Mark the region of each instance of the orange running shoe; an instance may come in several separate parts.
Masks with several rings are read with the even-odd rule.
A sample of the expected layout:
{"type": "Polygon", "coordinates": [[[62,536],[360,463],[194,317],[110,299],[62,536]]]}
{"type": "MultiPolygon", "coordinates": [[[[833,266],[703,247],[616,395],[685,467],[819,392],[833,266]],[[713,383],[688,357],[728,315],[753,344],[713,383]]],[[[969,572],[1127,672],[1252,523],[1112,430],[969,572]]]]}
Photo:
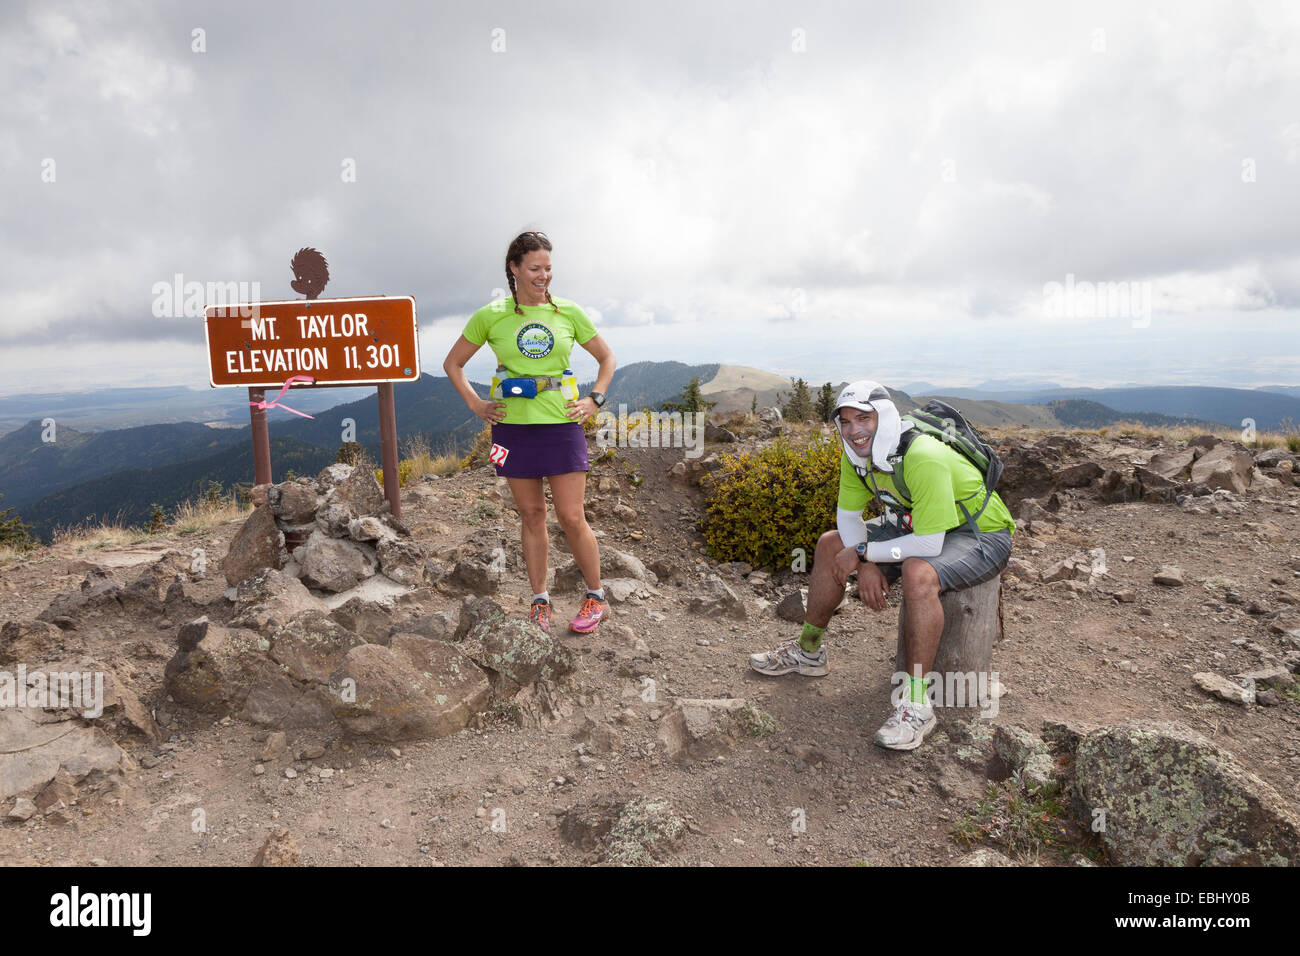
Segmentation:
{"type": "Polygon", "coordinates": [[[530,620],[535,623],[545,632],[549,632],[550,628],[551,607],[548,601],[538,599],[533,602],[530,614],[530,620]]]}

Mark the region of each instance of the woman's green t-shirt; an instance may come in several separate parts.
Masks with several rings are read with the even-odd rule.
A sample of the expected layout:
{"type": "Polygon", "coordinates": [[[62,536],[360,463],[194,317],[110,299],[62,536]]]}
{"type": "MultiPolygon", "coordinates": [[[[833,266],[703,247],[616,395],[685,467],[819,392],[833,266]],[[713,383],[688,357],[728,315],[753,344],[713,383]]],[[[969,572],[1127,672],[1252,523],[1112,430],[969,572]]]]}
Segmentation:
{"type": "MultiPolygon", "coordinates": [[[[570,365],[570,354],[575,343],[582,345],[594,337],[597,331],[588,316],[571,300],[551,296],[558,312],[549,303],[538,306],[522,306],[523,316],[515,312],[516,300],[510,297],[491,303],[475,312],[461,334],[476,345],[488,344],[506,371],[499,377],[560,377],[570,365]]],[[[565,406],[567,401],[559,390],[538,391],[536,398],[504,397],[507,424],[548,424],[570,422],[565,406]]]]}

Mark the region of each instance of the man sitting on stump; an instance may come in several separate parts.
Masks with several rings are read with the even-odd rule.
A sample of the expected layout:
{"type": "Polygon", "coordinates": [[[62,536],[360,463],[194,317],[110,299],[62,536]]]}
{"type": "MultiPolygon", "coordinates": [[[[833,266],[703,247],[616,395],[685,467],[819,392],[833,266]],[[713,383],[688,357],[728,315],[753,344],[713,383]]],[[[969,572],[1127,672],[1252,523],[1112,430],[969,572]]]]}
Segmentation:
{"type": "MultiPolygon", "coordinates": [[[[874,737],[878,745],[904,751],[917,748],[936,722],[923,676],[932,670],[945,620],[939,594],[972,587],[998,576],[1009,560],[1014,521],[998,494],[986,488],[986,477],[972,460],[932,430],[902,418],[884,386],[865,380],[849,384],[838,396],[835,418],[842,441],[836,530],[826,531],[818,540],[808,593],[806,618],[799,636],[749,658],[752,668],[762,674],[820,676],[827,674],[827,653],[822,634],[843,597],[847,578],[857,572],[859,597],[872,610],[884,610],[891,583],[901,578],[906,609],[904,625],[907,684],[902,700],[874,737]],[[866,522],[861,514],[874,496],[887,508],[881,516],[866,522]]],[[[945,423],[945,437],[958,433],[945,423]]]]}

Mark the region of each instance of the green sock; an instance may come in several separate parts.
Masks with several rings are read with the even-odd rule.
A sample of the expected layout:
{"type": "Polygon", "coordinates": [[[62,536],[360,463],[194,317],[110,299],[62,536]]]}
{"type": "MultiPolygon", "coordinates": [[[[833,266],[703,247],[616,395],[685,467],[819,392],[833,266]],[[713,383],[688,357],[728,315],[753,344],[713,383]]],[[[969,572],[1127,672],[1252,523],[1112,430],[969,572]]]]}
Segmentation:
{"type": "Polygon", "coordinates": [[[800,646],[807,652],[814,655],[818,650],[821,644],[823,635],[825,628],[816,626],[809,623],[805,622],[799,640],[800,646]]]}
{"type": "Polygon", "coordinates": [[[924,678],[916,677],[908,675],[908,700],[913,703],[924,704],[928,703],[926,692],[926,682],[924,678]]]}

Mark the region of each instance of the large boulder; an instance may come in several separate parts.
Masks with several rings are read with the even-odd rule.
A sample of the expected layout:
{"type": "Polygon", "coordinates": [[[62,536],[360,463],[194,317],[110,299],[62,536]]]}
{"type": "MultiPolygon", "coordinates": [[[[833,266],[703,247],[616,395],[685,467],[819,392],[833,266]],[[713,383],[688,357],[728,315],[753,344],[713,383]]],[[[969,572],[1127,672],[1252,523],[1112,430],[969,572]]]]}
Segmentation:
{"type": "Polygon", "coordinates": [[[486,675],[454,645],[410,635],[395,635],[391,647],[370,644],[353,647],[330,679],[334,714],[348,731],[388,741],[443,737],[462,729],[490,700],[490,688],[486,675]]]}
{"type": "Polygon", "coordinates": [[[1238,494],[1244,493],[1250,486],[1254,461],[1250,451],[1232,442],[1220,442],[1200,456],[1191,467],[1191,481],[1196,484],[1203,484],[1212,489],[1226,489],[1238,494]]]}
{"type": "Polygon", "coordinates": [[[348,652],[354,647],[365,643],[357,634],[323,615],[313,614],[299,617],[279,629],[271,636],[270,657],[284,668],[287,674],[295,680],[327,684],[331,675],[342,663],[348,652]]]}
{"type": "Polygon", "coordinates": [[[1090,461],[1085,462],[1061,469],[1056,474],[1056,485],[1065,488],[1085,488],[1095,479],[1101,477],[1104,470],[1097,463],[1090,461]]]}
{"type": "Polygon", "coordinates": [[[1146,723],[1103,727],[1082,737],[1075,754],[1076,811],[1089,825],[1099,818],[1093,811],[1104,811],[1104,827],[1098,832],[1109,857],[1116,864],[1176,866],[1209,865],[1294,865],[1300,857],[1300,819],[1274,789],[1204,737],[1178,724],[1146,723]]]}
{"type": "Polygon", "coordinates": [[[230,622],[232,626],[253,629],[264,635],[268,635],[301,614],[314,612],[327,613],[329,609],[325,602],[313,595],[299,579],[276,569],[265,569],[254,574],[240,583],[236,591],[234,616],[230,622]]]}
{"type": "Polygon", "coordinates": [[[312,587],[338,593],[349,589],[376,573],[377,561],[374,549],[368,545],[345,539],[331,537],[319,529],[314,531],[302,549],[300,574],[303,582],[312,587]]]}
{"type": "Polygon", "coordinates": [[[48,720],[42,711],[23,707],[0,707],[0,801],[15,797],[37,797],[58,777],[63,777],[76,784],[93,775],[115,775],[136,769],[134,761],[98,727],[89,725],[78,719],[48,720]]]}
{"type": "Polygon", "coordinates": [[[308,481],[292,481],[273,485],[268,489],[267,500],[273,515],[285,524],[292,525],[301,525],[311,522],[320,503],[315,488],[308,481]]]}
{"type": "Polygon", "coordinates": [[[497,673],[518,685],[525,685],[540,681],[550,681],[574,671],[576,664],[572,652],[553,635],[542,630],[529,621],[517,618],[512,618],[496,622],[487,622],[474,629],[467,639],[467,648],[481,665],[497,673]]]}
{"type": "Polygon", "coordinates": [[[423,549],[412,540],[390,536],[378,538],[376,549],[380,569],[385,576],[396,583],[406,585],[417,585],[423,582],[425,577],[425,557],[423,549]]]}
{"type": "Polygon", "coordinates": [[[212,624],[206,616],[183,624],[178,632],[178,651],[164,668],[166,691],[182,706],[214,715],[226,715],[238,712],[258,678],[280,671],[261,651],[267,641],[254,631],[238,628],[230,629],[212,624]]]}
{"type": "Polygon", "coordinates": [[[1154,456],[1145,467],[1149,471],[1165,479],[1173,481],[1184,477],[1202,449],[1195,447],[1189,446],[1160,452],[1154,456]]]}
{"type": "Polygon", "coordinates": [[[334,465],[333,469],[348,469],[343,479],[330,485],[316,511],[316,522],[333,537],[348,537],[351,521],[377,512],[385,505],[386,501],[372,471],[363,466],[334,465]]]}
{"type": "Polygon", "coordinates": [[[31,663],[47,660],[54,656],[62,654],[67,648],[63,631],[52,623],[39,621],[9,621],[0,628],[0,665],[8,665],[23,662],[31,663]]]}
{"type": "Polygon", "coordinates": [[[231,541],[228,551],[222,563],[222,569],[228,584],[234,587],[257,571],[268,568],[282,568],[286,562],[284,547],[284,536],[277,525],[270,507],[265,505],[254,509],[231,541]]]}

